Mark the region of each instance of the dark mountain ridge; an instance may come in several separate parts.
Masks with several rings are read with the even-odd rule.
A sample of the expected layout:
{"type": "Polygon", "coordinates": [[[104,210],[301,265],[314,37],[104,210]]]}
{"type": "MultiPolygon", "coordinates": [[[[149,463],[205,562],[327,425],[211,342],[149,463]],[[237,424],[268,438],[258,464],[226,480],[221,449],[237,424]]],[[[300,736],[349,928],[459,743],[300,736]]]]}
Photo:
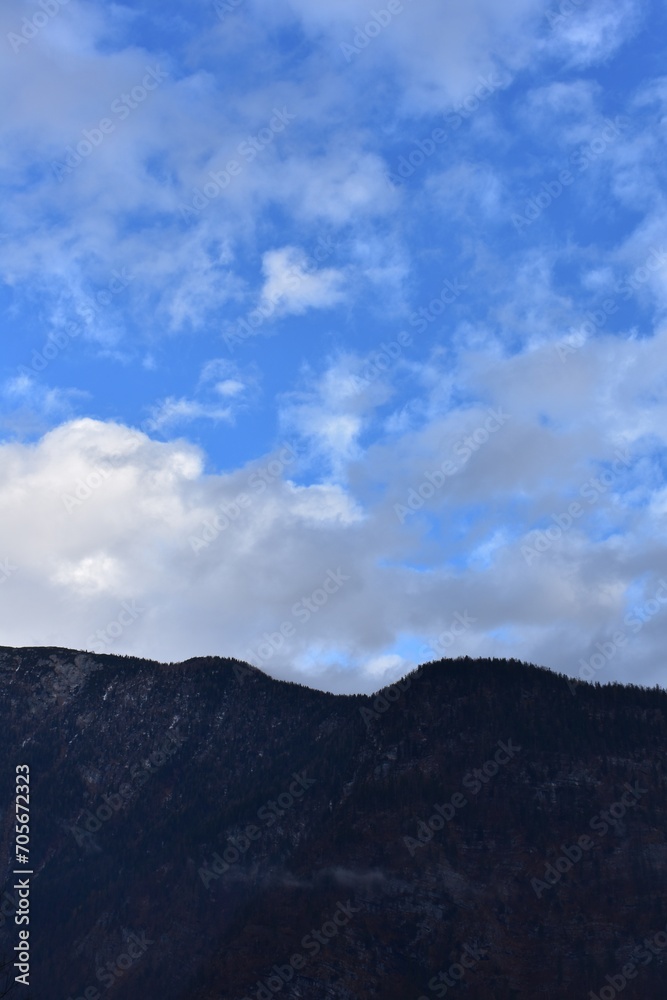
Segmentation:
{"type": "Polygon", "coordinates": [[[16,764],[30,766],[32,991],[36,998],[201,1000],[279,997],[404,1000],[466,994],[477,999],[594,996],[663,997],[667,935],[666,691],[632,686],[573,683],[560,674],[513,660],[448,660],[427,664],[376,696],[335,695],[276,680],[237,660],[203,657],[175,664],[61,649],[0,647],[1,709],[6,764],[1,793],[0,955],[14,947],[14,781],[16,764]]]}

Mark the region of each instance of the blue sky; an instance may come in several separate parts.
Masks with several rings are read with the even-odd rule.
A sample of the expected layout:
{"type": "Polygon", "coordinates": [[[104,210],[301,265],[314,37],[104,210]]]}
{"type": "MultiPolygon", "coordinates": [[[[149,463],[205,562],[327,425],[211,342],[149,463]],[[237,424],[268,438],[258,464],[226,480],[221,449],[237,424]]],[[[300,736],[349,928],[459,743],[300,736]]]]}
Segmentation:
{"type": "Polygon", "coordinates": [[[506,0],[396,0],[370,7],[359,0],[230,0],[141,4],[8,0],[0,13],[4,41],[0,308],[5,330],[0,375],[0,644],[49,644],[178,660],[201,654],[239,655],[274,675],[337,691],[374,690],[427,659],[459,654],[516,656],[581,677],[665,684],[661,653],[667,638],[665,420],[667,270],[665,9],[652,0],[506,0]],[[624,620],[635,607],[646,608],[640,629],[624,620]]]}

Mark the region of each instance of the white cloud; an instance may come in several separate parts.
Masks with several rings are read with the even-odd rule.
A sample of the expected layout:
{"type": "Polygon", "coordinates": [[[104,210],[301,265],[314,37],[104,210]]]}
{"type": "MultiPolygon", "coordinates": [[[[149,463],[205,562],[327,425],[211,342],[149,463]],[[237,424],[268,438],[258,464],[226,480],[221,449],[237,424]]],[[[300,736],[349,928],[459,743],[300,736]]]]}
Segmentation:
{"type": "Polygon", "coordinates": [[[381,377],[367,383],[358,377],[363,368],[362,358],[347,353],[331,363],[320,378],[305,369],[302,374],[303,390],[285,394],[281,411],[282,426],[287,430],[294,431],[308,441],[314,457],[324,459],[330,472],[336,477],[344,475],[349,462],[360,457],[359,437],[376,409],[390,397],[391,390],[386,379],[381,377]]]}
{"type": "MultiPolygon", "coordinates": [[[[543,30],[543,4],[537,0],[511,0],[500,5],[493,0],[450,0],[445,9],[439,0],[404,1],[396,16],[379,18],[387,23],[378,33],[376,25],[365,27],[375,19],[365,0],[329,0],[316,4],[303,0],[289,0],[281,9],[290,9],[302,22],[305,28],[323,47],[336,54],[342,65],[363,80],[371,69],[388,69],[397,76],[403,99],[403,109],[419,113],[442,111],[471,94],[482,76],[498,69],[519,69],[534,59],[534,37],[543,30]],[[350,52],[348,47],[356,47],[356,52],[350,52]]],[[[263,9],[276,6],[268,0],[257,0],[263,9]]]]}
{"type": "Polygon", "coordinates": [[[397,203],[396,195],[386,178],[386,165],[379,155],[364,150],[365,136],[347,133],[340,136],[323,155],[309,150],[309,155],[292,156],[285,162],[285,169],[274,181],[274,188],[304,221],[338,226],[360,222],[360,220],[380,217],[392,211],[397,203]]]}
{"type": "Polygon", "coordinates": [[[16,434],[20,437],[42,432],[54,424],[74,415],[80,405],[88,400],[89,394],[85,391],[72,388],[65,389],[47,385],[27,372],[9,377],[0,387],[0,398],[4,404],[0,424],[5,430],[16,434]]]}
{"type": "Polygon", "coordinates": [[[550,9],[549,21],[554,33],[547,46],[555,54],[566,57],[574,67],[587,67],[608,59],[627,41],[635,34],[641,23],[645,5],[637,0],[580,0],[579,4],[571,4],[562,14],[557,7],[550,9]]]}
{"type": "Polygon", "coordinates": [[[551,82],[530,91],[520,106],[519,115],[522,124],[544,140],[545,135],[553,138],[560,145],[565,141],[570,144],[581,142],[588,138],[592,127],[599,124],[603,116],[600,112],[601,101],[604,96],[604,91],[597,81],[579,79],[575,80],[551,82]]]}
{"type": "MultiPolygon", "coordinates": [[[[397,91],[382,92],[384,127],[390,131],[405,113],[443,112],[471,94],[483,76],[497,70],[508,77],[535,62],[539,39],[550,45],[580,45],[577,33],[594,21],[601,43],[586,42],[588,49],[609,51],[609,39],[636,22],[634,5],[601,3],[575,12],[562,30],[547,27],[542,0],[488,0],[405,2],[401,13],[348,64],[339,47],[369,20],[369,7],[361,0],[312,4],[302,0],[279,3],[258,0],[243,5],[226,23],[190,40],[192,54],[203,58],[204,69],[182,66],[135,44],[118,44],[134,14],[121,6],[66,5],[30,43],[0,68],[0,91],[6,96],[0,145],[11,152],[0,164],[11,190],[3,223],[8,239],[0,245],[0,266],[5,280],[16,287],[36,282],[58,311],[54,326],[80,312],[116,268],[126,267],[135,275],[123,308],[144,328],[157,314],[165,330],[202,329],[211,313],[248,297],[239,259],[239,245],[260,242],[256,224],[266,208],[278,204],[302,225],[351,226],[364,238],[367,222],[393,218],[402,201],[385,177],[387,171],[372,124],[355,108],[372,109],[369,72],[396,73],[397,91]],[[297,75],[267,82],[262,78],[236,92],[223,73],[211,70],[211,59],[246,30],[256,52],[274,24],[297,17],[312,39],[297,75]],[[49,166],[108,115],[114,130],[59,183],[49,166]],[[296,119],[249,163],[238,152],[239,144],[268,124],[276,104],[291,107],[296,119]],[[234,156],[243,168],[226,190],[217,192],[186,226],[181,211],[234,156]],[[158,63],[167,77],[123,120],[110,108],[158,63]],[[329,52],[323,69],[322,46],[329,52]]],[[[267,275],[287,313],[341,302],[350,268],[337,267],[307,275],[298,291],[283,288],[280,273],[267,275]]],[[[108,310],[86,326],[86,337],[108,348],[118,346],[128,327],[108,310]]],[[[487,213],[493,215],[505,188],[488,171],[478,185],[487,213]]],[[[12,1],[0,13],[0,32],[6,34],[20,24],[24,8],[12,1]]],[[[369,268],[367,278],[378,278],[378,268],[369,268]]],[[[392,265],[384,264],[388,284],[392,265]]]]}
{"type": "Polygon", "coordinates": [[[258,308],[262,314],[276,317],[291,314],[302,314],[311,308],[328,308],[340,302],[344,296],[343,286],[345,278],[342,272],[334,268],[324,268],[314,271],[309,269],[308,258],[302,249],[292,246],[288,246],[275,250],[264,253],[262,267],[265,278],[258,308]]]}
{"type": "MultiPolygon", "coordinates": [[[[562,366],[551,343],[491,363],[482,353],[462,355],[454,376],[480,402],[434,410],[421,426],[387,432],[376,408],[391,397],[379,379],[360,393],[349,371],[350,359],[339,359],[313,386],[313,398],[296,407],[291,426],[314,448],[332,451],[348,483],[300,485],[293,480],[311,457],[283,446],[232,474],[204,474],[202,453],[183,441],[160,443],[122,426],[81,419],[61,426],[32,446],[5,443],[0,450],[0,554],[18,567],[3,585],[2,642],[86,646],[92,633],[117,619],[123,601],[135,601],[143,611],[109,648],[170,660],[205,652],[246,657],[273,673],[340,689],[355,684],[370,690],[409,664],[399,646],[406,636],[423,645],[449,635],[440,654],[503,655],[510,653],[576,674],[580,659],[592,655],[595,643],[621,627],[630,640],[599,677],[654,682],[660,661],[655,652],[667,637],[667,614],[655,615],[636,635],[624,621],[638,594],[651,598],[665,566],[663,485],[658,456],[664,445],[667,410],[660,393],[667,329],[639,342],[602,335],[578,349],[562,366]],[[450,459],[459,461],[456,473],[401,525],[394,509],[450,459]],[[552,528],[575,498],[584,511],[566,531],[552,528]],[[497,432],[481,436],[490,405],[509,416],[497,432]],[[550,526],[552,542],[529,559],[523,550],[550,526]],[[466,614],[471,622],[457,639],[447,630],[466,614]],[[619,454],[624,458],[608,485],[608,470],[619,454]],[[336,578],[340,582],[325,597],[324,582],[336,578]],[[361,446],[360,427],[376,443],[361,446]],[[294,631],[282,642],[281,627],[287,623],[294,631]]],[[[445,362],[434,355],[433,392],[445,362]]],[[[222,369],[215,363],[207,371],[212,385],[222,369]]]]}
{"type": "Polygon", "coordinates": [[[445,209],[448,219],[458,218],[466,221],[471,226],[475,223],[485,225],[490,221],[497,221],[505,217],[507,196],[503,181],[497,172],[489,164],[460,162],[454,166],[429,179],[426,185],[428,193],[440,207],[445,209]]]}
{"type": "Polygon", "coordinates": [[[172,426],[191,422],[200,419],[210,420],[214,422],[221,422],[234,423],[234,412],[230,406],[223,407],[186,398],[168,397],[154,408],[148,422],[148,426],[153,430],[161,430],[172,426]]]}
{"type": "Polygon", "coordinates": [[[160,431],[199,420],[234,424],[238,413],[248,406],[258,387],[258,376],[252,366],[243,371],[233,362],[224,359],[212,359],[203,365],[197,385],[195,398],[169,396],[153,406],[146,426],[153,431],[160,431]]]}
{"type": "MultiPolygon", "coordinates": [[[[59,180],[51,168],[157,60],[125,33],[134,13],[116,5],[70,4],[0,72],[7,113],[0,128],[0,170],[9,187],[0,248],[1,275],[22,309],[37,301],[44,338],[78,320],[81,354],[140,360],[158,374],[168,334],[226,330],[252,302],[269,317],[307,317],[293,326],[307,329],[309,311],[344,306],[315,345],[322,356],[359,333],[359,356],[341,348],[322,368],[303,365],[296,390],[278,396],[280,430],[304,448],[298,460],[282,460],[286,445],[225,476],[206,473],[203,455],[185,441],[157,442],[124,426],[74,418],[87,397],[79,390],[54,388],[25,373],[2,385],[6,429],[17,437],[47,433],[35,444],[0,445],[0,554],[18,567],[2,585],[2,641],[83,645],[131,600],[143,609],[111,648],[171,659],[210,651],[252,657],[286,621],[296,630],[263,664],[270,670],[340,688],[359,667],[360,685],[376,684],[409,666],[405,648],[429,642],[467,610],[475,622],[445,651],[520,655],[566,669],[622,618],[630,595],[650,589],[664,562],[664,447],[667,258],[648,268],[649,255],[665,246],[665,80],[649,80],[633,97],[619,84],[631,123],[556,207],[547,206],[518,247],[510,228],[511,208],[536,193],[552,163],[556,177],[572,145],[590,141],[615,96],[587,79],[556,78],[563,65],[577,72],[611,57],[640,24],[641,4],[586,0],[550,28],[542,0],[404,0],[402,14],[364,36],[372,12],[362,0],[247,0],[224,24],[187,35],[159,87],[59,180]],[[444,275],[469,287],[446,315],[440,299],[424,334],[383,373],[358,381],[368,343],[410,312],[440,266],[444,275]],[[399,189],[385,178],[393,161],[444,118],[493,72],[509,83],[442,145],[441,156],[399,189]],[[601,493],[582,519],[530,564],[520,552],[621,449],[632,452],[632,473],[601,493]],[[607,293],[627,303],[613,288],[618,279],[633,281],[633,329],[623,328],[627,312],[578,338],[572,332],[607,293]],[[449,458],[459,458],[457,472],[402,523],[395,512],[449,458]],[[277,104],[294,118],[249,159],[239,145],[266,127],[277,104]],[[133,276],[108,306],[86,313],[117,270],[133,276]],[[297,18],[301,47],[288,56],[273,44],[297,18]],[[327,600],[302,624],[293,609],[322,589],[327,600]],[[489,407],[502,408],[510,420],[486,440],[483,430],[489,407]],[[269,54],[250,76],[238,72],[248,51],[269,54]],[[227,186],[211,182],[233,158],[242,164],[227,186]],[[328,571],[350,577],[331,595],[322,588],[328,571]],[[457,447],[476,432],[482,442],[462,462],[457,447]],[[615,247],[623,218],[640,219],[615,247]],[[523,70],[532,90],[515,100],[523,70]],[[553,243],[563,218],[570,237],[553,243]],[[362,40],[349,60],[340,46],[362,40]]],[[[188,385],[167,375],[146,425],[169,436],[198,422],[234,424],[260,397],[258,370],[214,357],[188,385]]],[[[667,627],[658,615],[611,665],[609,675],[653,681],[667,627]]],[[[0,32],[12,30],[24,6],[12,0],[0,10],[0,32]]]]}

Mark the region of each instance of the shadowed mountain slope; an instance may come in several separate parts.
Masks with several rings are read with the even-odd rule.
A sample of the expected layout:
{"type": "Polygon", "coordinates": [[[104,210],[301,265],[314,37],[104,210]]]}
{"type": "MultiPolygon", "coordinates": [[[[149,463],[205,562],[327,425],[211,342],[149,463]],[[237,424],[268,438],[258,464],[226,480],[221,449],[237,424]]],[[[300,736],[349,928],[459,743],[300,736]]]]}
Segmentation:
{"type": "Polygon", "coordinates": [[[337,696],[275,680],[239,661],[210,657],[172,664],[59,649],[0,647],[1,718],[5,764],[0,796],[2,844],[0,954],[9,954],[16,940],[13,912],[14,773],[17,764],[28,763],[31,775],[31,917],[32,978],[34,997],[141,1000],[200,1000],[280,997],[403,1000],[464,995],[482,1000],[584,997],[613,989],[643,1000],[664,998],[667,915],[667,693],[634,687],[573,684],[560,675],[516,661],[463,659],[427,664],[379,696],[337,696]]]}

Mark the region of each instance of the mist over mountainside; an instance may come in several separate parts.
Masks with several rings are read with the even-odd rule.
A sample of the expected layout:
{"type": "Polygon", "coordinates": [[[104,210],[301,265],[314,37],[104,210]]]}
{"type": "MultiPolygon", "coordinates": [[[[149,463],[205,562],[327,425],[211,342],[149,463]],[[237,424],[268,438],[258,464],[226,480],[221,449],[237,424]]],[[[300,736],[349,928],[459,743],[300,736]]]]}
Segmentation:
{"type": "Polygon", "coordinates": [[[0,955],[9,955],[15,942],[13,857],[15,765],[28,763],[31,776],[31,988],[36,998],[151,1000],[265,1000],[269,997],[410,1000],[459,995],[488,1000],[582,996],[664,998],[667,915],[667,692],[630,686],[585,684],[515,660],[447,660],[426,664],[377,696],[334,695],[274,679],[238,660],[208,657],[172,664],[53,648],[0,648],[0,708],[5,760],[1,798],[0,955]]]}

